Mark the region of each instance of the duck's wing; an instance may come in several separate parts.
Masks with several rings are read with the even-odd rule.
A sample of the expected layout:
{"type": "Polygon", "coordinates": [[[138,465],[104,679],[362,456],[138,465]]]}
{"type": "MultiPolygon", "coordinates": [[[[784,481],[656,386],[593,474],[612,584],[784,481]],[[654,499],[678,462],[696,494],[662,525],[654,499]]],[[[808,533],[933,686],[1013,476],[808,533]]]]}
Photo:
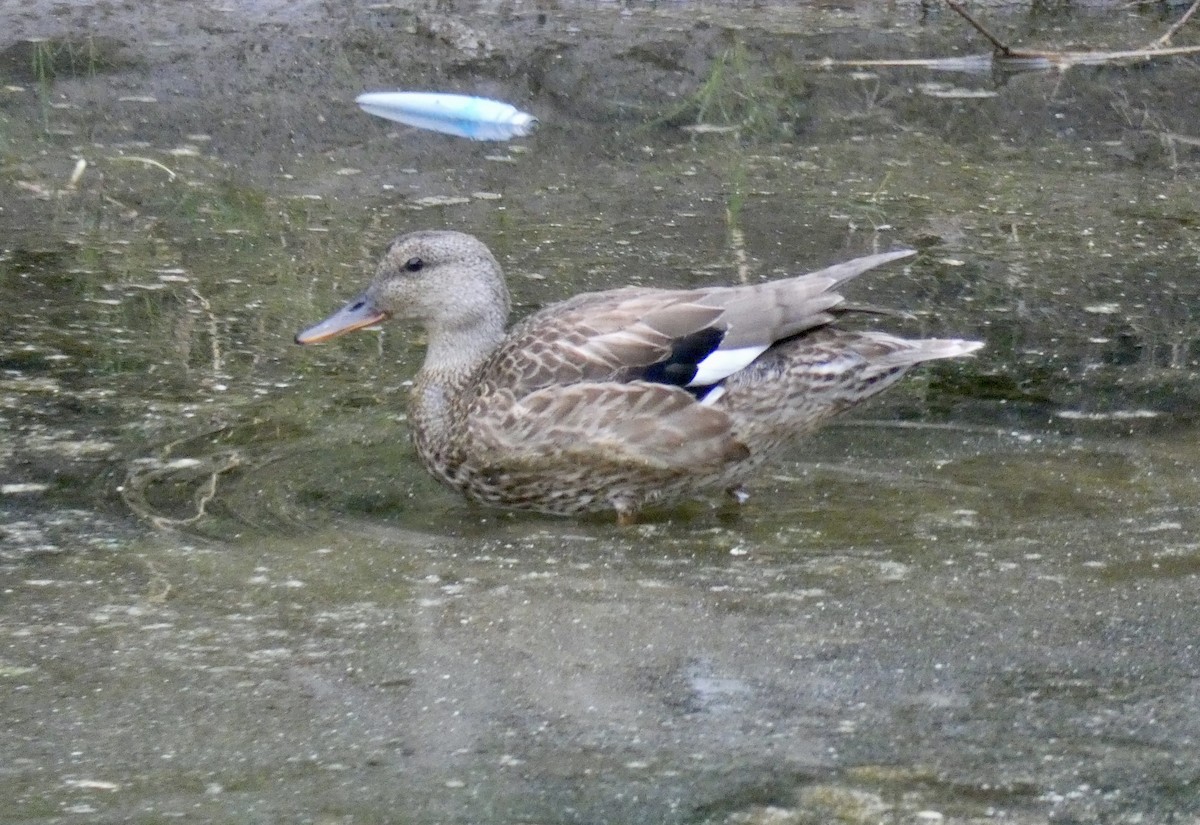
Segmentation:
{"type": "MultiPolygon", "coordinates": [[[[630,288],[582,295],[540,311],[515,327],[493,357],[484,374],[488,379],[520,396],[547,387],[589,382],[623,382],[640,379],[651,366],[670,359],[673,351],[685,346],[696,335],[712,327],[722,314],[721,308],[700,305],[695,299],[702,293],[650,289],[630,288]]],[[[700,342],[700,348],[706,353],[716,345],[700,342]]]]}
{"type": "Polygon", "coordinates": [[[677,387],[638,381],[630,383],[585,383],[544,388],[519,398],[496,399],[469,417],[472,441],[482,448],[481,454],[508,468],[561,470],[565,466],[592,467],[618,467],[649,472],[712,472],[750,455],[748,447],[733,436],[731,417],[724,412],[696,403],[692,395],[677,387]]]}
{"type": "Polygon", "coordinates": [[[747,286],[677,291],[633,288],[586,294],[542,310],[517,326],[497,351],[484,374],[487,380],[520,396],[546,387],[588,382],[621,382],[640,381],[685,387],[708,387],[744,368],[776,342],[833,321],[830,311],[844,300],[834,289],[841,283],[872,268],[916,253],[905,250],[855,259],[808,275],[747,286]]]}

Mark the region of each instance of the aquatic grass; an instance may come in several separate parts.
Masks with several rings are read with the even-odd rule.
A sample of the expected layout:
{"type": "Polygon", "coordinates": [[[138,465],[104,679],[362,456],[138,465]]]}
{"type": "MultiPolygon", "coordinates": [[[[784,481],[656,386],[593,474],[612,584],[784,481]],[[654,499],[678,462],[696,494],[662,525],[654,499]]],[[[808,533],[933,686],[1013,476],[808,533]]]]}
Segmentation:
{"type": "Polygon", "coordinates": [[[55,52],[48,40],[40,40],[34,42],[31,59],[32,63],[31,69],[36,82],[43,133],[49,131],[50,96],[55,74],[55,52]]]}
{"type": "Polygon", "coordinates": [[[791,137],[794,114],[793,101],[802,94],[803,80],[795,71],[764,64],[753,56],[740,38],[723,51],[713,62],[708,74],[696,89],[676,106],[646,125],[651,129],[665,126],[687,126],[699,131],[704,127],[731,127],[739,137],[754,140],[766,140],[791,137]]]}
{"type": "Polygon", "coordinates": [[[729,248],[735,264],[739,283],[745,284],[749,283],[750,267],[745,248],[745,235],[742,226],[742,217],[745,204],[746,172],[746,163],[741,152],[730,154],[734,161],[729,175],[729,193],[726,200],[725,218],[729,248]]]}
{"type": "Polygon", "coordinates": [[[33,75],[40,85],[48,86],[60,76],[94,78],[105,61],[97,41],[92,35],[88,35],[80,42],[42,38],[32,40],[31,58],[33,75]]]}
{"type": "Polygon", "coordinates": [[[0,112],[0,173],[4,173],[5,177],[9,177],[13,167],[18,159],[14,148],[19,144],[13,133],[12,120],[0,112]]]}
{"type": "Polygon", "coordinates": [[[240,182],[231,177],[217,183],[203,209],[214,231],[245,231],[257,234],[266,230],[271,222],[271,217],[268,213],[268,197],[264,190],[240,182]]]}
{"type": "Polygon", "coordinates": [[[43,132],[48,133],[50,129],[51,96],[54,83],[59,77],[81,77],[94,78],[105,61],[96,39],[90,33],[80,42],[42,38],[31,40],[30,68],[37,89],[43,132]]]}

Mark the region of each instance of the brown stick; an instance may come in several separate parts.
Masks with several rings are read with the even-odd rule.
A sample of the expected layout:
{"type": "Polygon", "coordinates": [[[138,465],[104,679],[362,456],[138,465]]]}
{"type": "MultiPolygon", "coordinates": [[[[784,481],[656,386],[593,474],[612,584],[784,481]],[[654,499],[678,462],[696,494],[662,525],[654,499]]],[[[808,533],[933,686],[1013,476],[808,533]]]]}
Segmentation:
{"type": "MultiPolygon", "coordinates": [[[[994,36],[968,13],[957,0],[946,0],[948,6],[961,16],[973,27],[991,43],[996,51],[1007,56],[1011,54],[1010,48],[1004,43],[994,36]]],[[[1200,4],[1200,0],[1195,1],[1200,4]]]]}
{"type": "MultiPolygon", "coordinates": [[[[1080,65],[1107,65],[1122,61],[1145,60],[1178,55],[1188,55],[1200,53],[1200,45],[1194,46],[1137,49],[1133,50],[1104,52],[1100,51],[1011,51],[1007,57],[1015,61],[1026,60],[1040,60],[1061,68],[1080,65]]],[[[1004,56],[995,58],[997,62],[1003,62],[1004,56]]]]}
{"type": "Polygon", "coordinates": [[[1149,44],[1147,48],[1153,49],[1163,47],[1177,31],[1184,25],[1197,9],[1200,5],[1200,0],[1195,0],[1181,18],[1168,29],[1166,33],[1156,40],[1149,44]]]}

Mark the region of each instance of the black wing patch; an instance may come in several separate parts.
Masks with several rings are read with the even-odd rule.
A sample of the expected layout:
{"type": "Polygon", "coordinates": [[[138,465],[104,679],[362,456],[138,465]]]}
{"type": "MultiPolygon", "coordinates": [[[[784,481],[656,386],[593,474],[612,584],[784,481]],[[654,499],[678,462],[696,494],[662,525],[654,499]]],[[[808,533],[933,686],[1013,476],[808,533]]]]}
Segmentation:
{"type": "MultiPolygon", "coordinates": [[[[666,358],[647,367],[639,377],[644,380],[656,383],[685,387],[695,377],[700,363],[719,347],[725,335],[725,331],[715,328],[706,328],[674,341],[670,355],[666,358]]],[[[689,390],[701,391],[705,388],[689,388],[689,390]]]]}

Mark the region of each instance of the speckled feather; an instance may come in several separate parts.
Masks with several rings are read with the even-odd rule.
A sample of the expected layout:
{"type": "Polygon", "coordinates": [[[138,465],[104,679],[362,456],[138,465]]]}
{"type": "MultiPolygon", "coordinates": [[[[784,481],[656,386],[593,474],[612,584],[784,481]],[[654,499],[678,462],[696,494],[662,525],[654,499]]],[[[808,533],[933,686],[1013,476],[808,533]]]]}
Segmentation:
{"type": "Polygon", "coordinates": [[[296,337],[301,344],[322,340],[389,316],[422,322],[429,337],[426,358],[414,384],[411,424],[419,456],[432,475],[471,498],[489,504],[565,515],[611,509],[625,520],[648,504],[674,501],[740,487],[766,461],[823,422],[888,387],[918,362],[964,355],[982,346],[977,342],[940,339],[906,340],[882,333],[844,330],[834,326],[838,285],[878,265],[913,254],[905,250],[860,258],[807,275],[749,286],[686,290],[631,288],[585,294],[545,308],[504,332],[510,302],[500,267],[482,242],[458,232],[417,232],[393,240],[365,294],[339,312],[296,337]],[[693,387],[687,382],[714,375],[720,380],[693,387]]]}

